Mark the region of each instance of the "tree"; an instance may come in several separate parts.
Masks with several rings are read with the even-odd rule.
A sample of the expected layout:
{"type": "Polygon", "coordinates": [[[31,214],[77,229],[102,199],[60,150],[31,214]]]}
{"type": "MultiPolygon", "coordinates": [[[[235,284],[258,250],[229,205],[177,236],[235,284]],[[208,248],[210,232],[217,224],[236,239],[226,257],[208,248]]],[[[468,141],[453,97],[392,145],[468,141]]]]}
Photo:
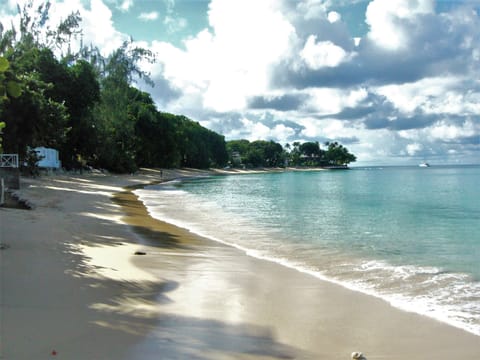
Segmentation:
{"type": "MultiPolygon", "coordinates": [[[[8,101],[9,98],[16,98],[21,95],[22,89],[19,81],[14,74],[9,71],[10,65],[9,61],[5,57],[0,57],[0,115],[2,114],[3,106],[2,106],[4,102],[8,101]]],[[[4,121],[0,121],[0,153],[2,153],[2,136],[1,136],[6,125],[4,121]]]]}
{"type": "Polygon", "coordinates": [[[134,101],[137,94],[130,85],[137,78],[142,78],[151,83],[148,74],[142,71],[137,63],[141,60],[151,60],[153,56],[150,52],[141,48],[132,46],[132,41],[124,42],[122,46],[111,54],[104,62],[99,62],[104,65],[98,72],[103,75],[101,82],[101,100],[95,110],[99,139],[98,157],[97,164],[102,167],[118,172],[130,172],[135,171],[137,167],[135,161],[136,156],[135,129],[136,119],[130,105],[134,101]]]}
{"type": "Polygon", "coordinates": [[[248,149],[245,154],[245,162],[248,166],[253,167],[275,167],[284,166],[285,158],[283,149],[281,145],[272,141],[258,140],[252,142],[248,144],[248,149]]]}
{"type": "MultiPolygon", "coordinates": [[[[28,44],[32,46],[47,48],[51,50],[56,49],[64,51],[64,46],[67,45],[67,52],[63,57],[74,58],[71,52],[70,46],[72,38],[76,38],[81,35],[80,25],[81,19],[79,11],[70,13],[65,19],[61,21],[55,29],[51,29],[47,24],[50,14],[51,3],[47,0],[39,4],[37,8],[34,8],[34,0],[27,0],[21,8],[17,3],[17,8],[20,19],[19,31],[20,35],[20,42],[28,44]]],[[[14,38],[17,31],[13,28],[14,38]]]]}
{"type": "Polygon", "coordinates": [[[347,165],[352,162],[356,162],[356,156],[352,154],[342,145],[337,142],[326,142],[327,150],[325,154],[325,158],[329,165],[347,165]]]}
{"type": "Polygon", "coordinates": [[[227,142],[226,147],[228,155],[228,159],[229,163],[235,166],[241,164],[246,157],[250,143],[248,140],[243,139],[239,140],[232,140],[227,142]]]}
{"type": "Polygon", "coordinates": [[[300,145],[299,148],[301,154],[306,156],[309,157],[318,157],[320,154],[320,150],[319,143],[317,142],[305,142],[300,145]]]}
{"type": "Polygon", "coordinates": [[[300,164],[301,153],[300,148],[301,143],[299,142],[293,142],[292,147],[293,145],[293,147],[289,153],[289,159],[290,165],[295,166],[299,166],[300,164]]]}
{"type": "Polygon", "coordinates": [[[44,94],[47,85],[32,75],[28,78],[25,78],[25,89],[21,97],[13,99],[4,107],[3,116],[7,125],[4,134],[4,142],[5,148],[10,152],[14,152],[24,156],[28,147],[45,146],[58,148],[65,140],[67,130],[68,113],[64,104],[56,102],[50,98],[45,97],[44,94]]]}
{"type": "Polygon", "coordinates": [[[312,166],[321,166],[323,161],[324,152],[321,150],[318,142],[307,142],[300,144],[299,149],[301,161],[301,165],[312,166]]]}
{"type": "Polygon", "coordinates": [[[175,167],[180,166],[180,154],[177,148],[175,134],[175,116],[172,114],[158,112],[150,95],[146,93],[140,93],[136,102],[132,106],[131,111],[136,112],[135,134],[137,141],[137,152],[136,159],[138,166],[149,167],[175,167]]]}
{"type": "Polygon", "coordinates": [[[58,61],[54,58],[53,54],[46,49],[40,48],[30,42],[30,38],[25,35],[26,42],[19,42],[7,50],[4,55],[10,63],[12,72],[22,79],[22,92],[21,96],[11,98],[2,104],[2,115],[6,125],[4,133],[4,147],[10,152],[14,152],[24,156],[29,146],[48,146],[59,147],[65,139],[67,130],[68,113],[63,101],[56,101],[52,96],[53,84],[43,80],[44,74],[40,70],[40,63],[49,64],[44,71],[48,72],[58,65],[58,61]]]}
{"type": "Polygon", "coordinates": [[[177,116],[178,123],[177,134],[177,142],[180,152],[182,166],[198,168],[206,168],[214,166],[224,166],[227,162],[228,156],[224,137],[214,132],[203,127],[197,122],[192,121],[184,116],[177,116]]]}
{"type": "MultiPolygon", "coordinates": [[[[64,21],[59,28],[54,30],[44,27],[47,21],[50,5],[48,1],[33,9],[33,1],[29,0],[22,8],[18,5],[18,10],[20,17],[20,24],[18,29],[13,28],[3,33],[3,26],[0,25],[0,54],[11,66],[11,72],[18,78],[22,78],[22,83],[17,86],[17,95],[23,90],[21,96],[14,96],[8,101],[2,101],[0,110],[6,124],[4,139],[5,148],[13,152],[17,152],[21,155],[25,155],[28,146],[44,145],[57,147],[64,142],[67,130],[68,113],[63,101],[59,101],[52,96],[54,85],[44,78],[52,68],[59,69],[58,63],[51,52],[49,54],[47,43],[57,44],[61,41],[63,34],[69,26],[74,27],[75,21],[70,22],[67,27],[64,21]],[[39,67],[41,63],[48,65],[43,74],[39,67]]],[[[12,94],[12,79],[6,84],[12,94]]],[[[70,15],[67,20],[71,21],[70,15]]]]}
{"type": "Polygon", "coordinates": [[[95,163],[97,156],[96,152],[98,141],[94,111],[96,105],[100,100],[100,85],[95,70],[92,65],[83,60],[79,60],[73,65],[66,68],[67,70],[65,78],[68,82],[64,85],[58,84],[61,89],[62,95],[70,115],[68,125],[70,130],[67,135],[66,141],[60,151],[62,163],[68,168],[78,166],[78,159],[83,159],[90,163],[95,163]]]}
{"type": "Polygon", "coordinates": [[[264,144],[264,153],[265,159],[264,164],[268,167],[279,167],[284,166],[285,160],[283,148],[280,144],[273,141],[269,141],[268,143],[264,144]]]}

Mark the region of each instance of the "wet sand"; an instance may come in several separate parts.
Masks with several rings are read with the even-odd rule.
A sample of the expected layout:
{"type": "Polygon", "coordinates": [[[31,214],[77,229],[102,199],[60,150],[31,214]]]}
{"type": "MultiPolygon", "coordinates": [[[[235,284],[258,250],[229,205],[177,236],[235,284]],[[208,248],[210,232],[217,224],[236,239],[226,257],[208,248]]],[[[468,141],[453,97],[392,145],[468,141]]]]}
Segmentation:
{"type": "MultiPolygon", "coordinates": [[[[0,242],[10,247],[0,251],[0,359],[334,359],[349,359],[352,351],[362,351],[370,359],[454,359],[471,360],[480,358],[480,337],[427,318],[395,309],[382,300],[358,293],[279,265],[250,257],[236,249],[199,237],[187,231],[150,218],[145,208],[125,186],[161,180],[159,172],[146,171],[134,176],[87,175],[74,177],[47,177],[37,180],[24,180],[21,194],[36,205],[35,210],[0,209],[0,242]]],[[[163,178],[204,174],[191,170],[162,172],[163,178]]]]}

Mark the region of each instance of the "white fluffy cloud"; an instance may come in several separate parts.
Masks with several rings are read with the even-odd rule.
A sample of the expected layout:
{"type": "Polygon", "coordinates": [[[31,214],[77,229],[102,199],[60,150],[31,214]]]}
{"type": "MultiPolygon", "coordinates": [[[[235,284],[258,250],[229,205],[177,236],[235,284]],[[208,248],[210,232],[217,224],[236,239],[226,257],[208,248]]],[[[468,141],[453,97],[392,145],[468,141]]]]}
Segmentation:
{"type": "Polygon", "coordinates": [[[410,143],[412,144],[408,144],[406,148],[406,151],[408,155],[413,156],[423,149],[423,145],[419,143],[410,143]]]}
{"type": "Polygon", "coordinates": [[[370,27],[370,31],[368,35],[376,44],[387,49],[393,50],[402,49],[408,46],[408,35],[410,24],[415,21],[415,18],[420,15],[431,14],[434,12],[434,0],[374,0],[368,4],[366,15],[366,22],[370,27]]]}
{"type": "Polygon", "coordinates": [[[126,12],[130,10],[133,5],[133,0],[124,0],[120,5],[119,7],[121,11],[126,12]]]}
{"type": "Polygon", "coordinates": [[[329,22],[334,23],[341,20],[341,16],[338,12],[334,11],[332,11],[328,13],[327,17],[329,22]]]}
{"type": "Polygon", "coordinates": [[[312,69],[317,70],[323,67],[335,67],[344,61],[349,58],[347,52],[342,48],[329,41],[316,42],[316,36],[310,35],[304,47],[300,53],[300,55],[307,65],[312,69]]]}
{"type": "Polygon", "coordinates": [[[323,18],[326,16],[329,6],[326,1],[322,0],[306,0],[298,2],[296,9],[298,13],[302,15],[305,20],[315,19],[319,18],[323,18]]]}
{"type": "MultiPolygon", "coordinates": [[[[460,137],[469,137],[474,136],[479,134],[479,129],[480,127],[478,123],[471,120],[467,120],[462,124],[460,126],[451,124],[446,121],[441,121],[434,125],[429,131],[430,136],[434,139],[443,140],[452,140],[456,139],[460,137]]],[[[479,140],[480,142],[480,135],[479,140]]]]}
{"type": "Polygon", "coordinates": [[[173,16],[167,15],[164,19],[163,23],[166,27],[168,33],[174,33],[183,29],[187,27],[188,25],[188,21],[184,18],[173,16]]]}
{"type": "Polygon", "coordinates": [[[310,97],[306,104],[308,107],[309,112],[319,115],[330,115],[338,113],[347,108],[354,108],[357,106],[367,98],[368,94],[367,90],[363,88],[353,89],[318,88],[309,90],[310,97]]]}
{"type": "MultiPolygon", "coordinates": [[[[112,19],[112,11],[104,4],[102,0],[90,0],[90,8],[75,7],[78,9],[82,9],[80,12],[83,20],[82,22],[82,26],[84,30],[84,43],[91,43],[97,45],[101,50],[103,54],[108,55],[119,47],[120,47],[123,41],[128,38],[126,35],[121,33],[115,29],[112,19]]],[[[68,9],[73,9],[69,1],[68,9]]]]}
{"type": "Polygon", "coordinates": [[[398,85],[389,85],[380,87],[376,89],[377,93],[385,97],[401,112],[407,114],[411,114],[417,111],[421,111],[426,114],[468,115],[480,114],[480,92],[474,89],[475,84],[469,79],[462,77],[445,76],[445,77],[426,78],[416,82],[398,85]]]}
{"type": "Polygon", "coordinates": [[[172,83],[188,92],[197,92],[203,99],[203,105],[213,110],[221,112],[239,110],[245,107],[248,97],[267,90],[269,81],[269,68],[288,53],[291,38],[294,34],[294,29],[282,16],[276,8],[276,1],[251,1],[233,2],[222,0],[213,0],[210,5],[209,14],[209,21],[213,31],[204,30],[195,37],[184,42],[186,50],[181,50],[164,43],[154,44],[164,69],[164,74],[172,83]],[[244,20],[248,17],[248,27],[244,20]]]}
{"type": "Polygon", "coordinates": [[[152,21],[158,19],[159,15],[159,13],[155,11],[151,12],[145,13],[142,13],[139,15],[139,19],[145,21],[152,21]]]}
{"type": "Polygon", "coordinates": [[[281,143],[285,143],[289,140],[287,139],[294,134],[293,130],[289,128],[282,124],[279,124],[271,128],[259,121],[251,120],[247,118],[243,118],[242,123],[245,129],[250,135],[246,138],[250,141],[261,140],[267,140],[274,139],[281,143]]]}

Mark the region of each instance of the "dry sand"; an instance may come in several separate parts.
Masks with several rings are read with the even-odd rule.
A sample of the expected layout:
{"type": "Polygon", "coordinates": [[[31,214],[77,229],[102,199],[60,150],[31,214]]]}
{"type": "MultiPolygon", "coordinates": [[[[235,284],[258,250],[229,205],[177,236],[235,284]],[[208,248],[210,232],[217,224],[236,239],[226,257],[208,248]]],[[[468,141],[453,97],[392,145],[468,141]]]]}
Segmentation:
{"type": "MultiPolygon", "coordinates": [[[[160,181],[160,172],[145,171],[134,176],[115,176],[97,175],[45,177],[38,180],[23,180],[21,195],[36,204],[35,210],[0,209],[0,242],[10,247],[0,252],[0,359],[26,359],[291,359],[349,359],[352,351],[362,351],[371,359],[397,359],[480,360],[480,338],[425,317],[397,310],[381,300],[364,295],[275,264],[249,257],[237,250],[196,236],[189,232],[151,218],[132,193],[124,190],[125,186],[160,181]],[[138,250],[146,255],[134,255],[138,250]]],[[[162,178],[204,174],[193,170],[165,171],[162,178]]]]}

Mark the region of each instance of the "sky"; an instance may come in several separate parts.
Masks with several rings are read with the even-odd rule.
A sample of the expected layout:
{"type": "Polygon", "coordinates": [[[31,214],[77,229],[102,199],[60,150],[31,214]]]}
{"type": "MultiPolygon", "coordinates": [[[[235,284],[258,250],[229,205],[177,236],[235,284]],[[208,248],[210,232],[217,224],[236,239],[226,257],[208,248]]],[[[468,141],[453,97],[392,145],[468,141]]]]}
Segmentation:
{"type": "MultiPolygon", "coordinates": [[[[357,165],[415,165],[423,161],[435,164],[480,164],[480,0],[179,0],[52,0],[50,23],[57,23],[72,11],[79,10],[82,17],[83,41],[99,47],[105,56],[130,37],[139,45],[155,52],[157,61],[153,64],[145,63],[141,67],[150,73],[155,83],[154,88],[140,82],[134,85],[151,94],[159,110],[184,115],[223,135],[227,139],[272,140],[282,144],[309,141],[338,141],[357,156],[357,165]]],[[[6,27],[15,20],[15,4],[26,1],[0,0],[0,21],[6,27]]]]}

